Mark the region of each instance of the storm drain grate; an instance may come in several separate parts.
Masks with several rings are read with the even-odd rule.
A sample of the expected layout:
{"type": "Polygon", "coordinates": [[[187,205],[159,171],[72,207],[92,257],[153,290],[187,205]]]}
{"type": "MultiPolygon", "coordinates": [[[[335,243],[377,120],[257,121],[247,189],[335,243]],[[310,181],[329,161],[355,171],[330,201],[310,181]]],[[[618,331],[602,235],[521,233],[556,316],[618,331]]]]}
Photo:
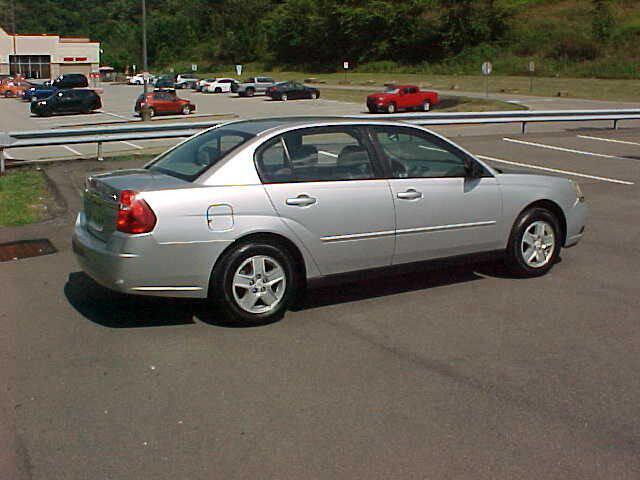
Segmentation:
{"type": "Polygon", "coordinates": [[[4,262],[26,258],[52,254],[57,252],[56,248],[52,245],[50,241],[46,239],[35,239],[33,240],[28,240],[12,242],[0,244],[0,262],[4,262]]]}

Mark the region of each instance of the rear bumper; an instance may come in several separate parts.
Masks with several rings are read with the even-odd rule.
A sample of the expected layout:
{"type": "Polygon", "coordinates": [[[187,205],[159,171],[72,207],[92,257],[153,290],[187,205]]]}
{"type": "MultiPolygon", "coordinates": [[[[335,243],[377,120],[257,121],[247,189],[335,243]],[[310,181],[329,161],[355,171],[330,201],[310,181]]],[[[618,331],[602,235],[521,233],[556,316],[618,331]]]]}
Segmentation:
{"type": "MultiPolygon", "coordinates": [[[[213,263],[217,257],[216,252],[199,250],[197,246],[188,251],[175,247],[158,244],[151,234],[135,235],[113,235],[113,239],[105,242],[93,236],[84,226],[84,213],[78,215],[72,239],[72,246],[78,263],[84,272],[102,286],[122,293],[157,296],[191,298],[206,298],[208,294],[208,285],[213,263]]],[[[227,245],[220,244],[221,249],[227,245]]]]}

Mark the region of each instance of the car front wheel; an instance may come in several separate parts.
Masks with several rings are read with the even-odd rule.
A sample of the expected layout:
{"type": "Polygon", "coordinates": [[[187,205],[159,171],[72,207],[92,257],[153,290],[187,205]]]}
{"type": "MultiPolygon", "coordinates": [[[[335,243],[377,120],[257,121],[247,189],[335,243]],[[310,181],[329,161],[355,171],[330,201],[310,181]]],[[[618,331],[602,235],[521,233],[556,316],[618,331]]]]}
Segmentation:
{"type": "Polygon", "coordinates": [[[425,101],[422,105],[422,110],[426,112],[430,111],[431,109],[431,105],[429,101],[425,101]]]}
{"type": "Polygon", "coordinates": [[[507,250],[507,264],[511,271],[518,276],[532,277],[542,275],[548,272],[558,258],[561,246],[561,231],[557,217],[547,209],[541,208],[531,208],[522,213],[518,218],[513,226],[507,250]]]}
{"type": "Polygon", "coordinates": [[[298,279],[294,260],[287,250],[275,244],[259,241],[241,244],[231,250],[220,260],[213,273],[210,292],[213,301],[220,305],[230,319],[238,323],[249,326],[268,323],[280,319],[294,298],[298,279]]]}
{"type": "Polygon", "coordinates": [[[394,103],[389,103],[386,108],[387,113],[392,114],[396,112],[396,107],[394,103]]]}
{"type": "Polygon", "coordinates": [[[184,105],[182,109],[182,113],[183,115],[187,115],[191,114],[191,109],[189,105],[184,105]]]}

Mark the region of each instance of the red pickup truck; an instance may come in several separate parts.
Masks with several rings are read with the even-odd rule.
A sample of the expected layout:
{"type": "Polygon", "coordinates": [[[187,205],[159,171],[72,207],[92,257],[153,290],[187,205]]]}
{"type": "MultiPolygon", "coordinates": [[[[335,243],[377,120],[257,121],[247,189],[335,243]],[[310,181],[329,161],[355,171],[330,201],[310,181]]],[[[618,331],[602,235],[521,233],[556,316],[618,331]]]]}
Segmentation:
{"type": "Polygon", "coordinates": [[[390,86],[382,93],[376,93],[367,96],[367,108],[372,113],[380,112],[393,113],[402,110],[408,110],[415,109],[423,111],[429,111],[433,105],[437,105],[439,101],[437,93],[432,91],[422,91],[416,86],[408,85],[402,86],[390,86]]]}

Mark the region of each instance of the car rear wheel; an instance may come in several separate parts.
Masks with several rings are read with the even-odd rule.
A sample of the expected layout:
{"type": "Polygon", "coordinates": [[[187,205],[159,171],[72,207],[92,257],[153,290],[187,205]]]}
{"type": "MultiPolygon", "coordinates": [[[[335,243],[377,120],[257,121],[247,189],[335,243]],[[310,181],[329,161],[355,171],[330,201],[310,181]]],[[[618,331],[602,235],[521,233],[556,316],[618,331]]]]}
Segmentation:
{"type": "Polygon", "coordinates": [[[10,98],[12,95],[10,91],[8,90],[4,92],[5,99],[6,98],[10,98]]]}
{"type": "Polygon", "coordinates": [[[393,103],[389,103],[386,108],[387,113],[392,114],[396,112],[396,105],[393,103]]]}
{"type": "Polygon", "coordinates": [[[310,97],[313,100],[317,99],[319,96],[317,92],[311,92],[310,97]]]}
{"type": "Polygon", "coordinates": [[[182,114],[185,115],[189,115],[191,113],[191,109],[189,105],[184,105],[182,109],[182,114]]]}
{"type": "Polygon", "coordinates": [[[214,93],[222,93],[222,89],[220,87],[216,87],[214,91],[214,93]]]}
{"type": "Polygon", "coordinates": [[[213,273],[210,291],[212,300],[220,306],[232,321],[247,326],[264,324],[280,319],[295,297],[295,291],[298,284],[298,276],[293,257],[286,249],[274,244],[258,241],[241,244],[229,251],[218,263],[213,273]]]}
{"type": "Polygon", "coordinates": [[[281,100],[283,101],[287,101],[288,99],[288,95],[284,93],[281,96],[281,100]]]}
{"type": "Polygon", "coordinates": [[[513,226],[507,250],[507,265],[514,274],[525,277],[532,277],[542,275],[549,271],[559,256],[561,245],[561,231],[557,217],[547,209],[541,208],[531,208],[522,213],[518,218],[513,226]]]}
{"type": "Polygon", "coordinates": [[[153,107],[149,107],[148,109],[149,117],[151,118],[155,116],[156,114],[156,112],[154,108],[153,107]]]}
{"type": "Polygon", "coordinates": [[[251,97],[253,97],[255,93],[255,90],[252,88],[248,88],[246,91],[246,96],[251,97]]]}

